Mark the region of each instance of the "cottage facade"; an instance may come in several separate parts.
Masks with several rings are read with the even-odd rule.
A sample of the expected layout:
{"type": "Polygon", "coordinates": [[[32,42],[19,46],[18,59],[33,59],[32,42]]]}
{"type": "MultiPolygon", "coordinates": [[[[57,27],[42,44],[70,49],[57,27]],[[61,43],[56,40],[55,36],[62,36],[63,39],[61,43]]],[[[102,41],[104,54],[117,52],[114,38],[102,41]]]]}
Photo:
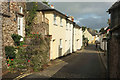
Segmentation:
{"type": "Polygon", "coordinates": [[[65,44],[65,55],[73,52],[72,49],[72,44],[73,42],[72,43],[73,39],[72,41],[73,37],[72,39],[73,34],[72,36],[73,32],[73,21],[71,19],[67,19],[66,22],[66,31],[65,44]]]}
{"type": "Polygon", "coordinates": [[[73,50],[74,52],[81,49],[82,45],[82,29],[79,25],[75,24],[74,23],[73,34],[73,50]]]}
{"type": "Polygon", "coordinates": [[[86,29],[83,33],[84,37],[87,38],[88,38],[89,42],[87,43],[91,43],[89,44],[94,43],[95,43],[95,40],[96,36],[95,32],[90,29],[86,29]]]}
{"type": "MultiPolygon", "coordinates": [[[[55,59],[64,55],[66,55],[73,52],[73,30],[74,32],[73,28],[74,26],[73,19],[70,17],[68,17],[64,14],[53,8],[53,7],[54,6],[50,7],[47,5],[43,3],[40,2],[36,3],[38,6],[37,13],[38,11],[40,15],[41,12],[43,18],[44,16],[47,20],[48,19],[49,22],[48,33],[47,35],[51,36],[50,45],[50,56],[49,54],[50,60],[51,60],[55,59]]],[[[27,3],[27,9],[30,9],[33,4],[29,3],[27,3]]],[[[77,32],[76,29],[75,32],[77,32]]],[[[78,31],[79,33],[79,30],[78,31]]]]}
{"type": "MultiPolygon", "coordinates": [[[[2,32],[2,54],[0,55],[3,55],[3,61],[2,59],[3,63],[3,71],[6,70],[6,66],[5,55],[5,46],[14,46],[14,42],[11,36],[13,34],[17,34],[22,36],[23,37],[25,37],[25,21],[24,12],[26,4],[23,2],[18,2],[20,3],[16,2],[2,2],[1,4],[1,8],[2,8],[0,13],[2,25],[2,30],[1,28],[2,32]]],[[[21,41],[24,39],[22,37],[21,41]]]]}
{"type": "Polygon", "coordinates": [[[49,24],[49,35],[51,35],[50,48],[50,59],[55,59],[59,57],[64,55],[65,51],[65,44],[64,46],[65,42],[65,40],[66,34],[65,36],[66,30],[66,16],[63,15],[55,11],[47,11],[49,12],[44,12],[45,14],[45,16],[49,21],[50,19],[49,24]]]}

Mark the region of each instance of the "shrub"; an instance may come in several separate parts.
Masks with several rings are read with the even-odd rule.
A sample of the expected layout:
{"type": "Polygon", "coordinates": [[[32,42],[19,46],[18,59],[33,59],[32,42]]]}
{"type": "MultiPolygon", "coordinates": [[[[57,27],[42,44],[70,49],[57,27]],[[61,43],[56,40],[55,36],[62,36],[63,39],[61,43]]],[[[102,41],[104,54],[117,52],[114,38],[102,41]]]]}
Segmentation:
{"type": "Polygon", "coordinates": [[[21,45],[20,44],[20,39],[23,37],[17,34],[12,34],[11,36],[17,46],[21,45]]]}
{"type": "Polygon", "coordinates": [[[48,61],[49,57],[49,45],[44,38],[40,35],[35,34],[35,36],[34,34],[32,38],[31,39],[29,45],[31,46],[27,46],[25,49],[24,56],[27,60],[30,60],[30,67],[32,67],[34,71],[38,71],[41,70],[43,65],[46,64],[47,64],[47,63],[49,60],[48,61]]]}
{"type": "Polygon", "coordinates": [[[15,48],[12,46],[6,46],[5,49],[6,58],[14,59],[16,55],[15,52],[15,48]]]}
{"type": "Polygon", "coordinates": [[[22,47],[17,48],[18,51],[17,52],[15,61],[16,69],[17,70],[19,71],[20,70],[27,68],[27,61],[24,54],[24,49],[26,48],[22,47]]]}

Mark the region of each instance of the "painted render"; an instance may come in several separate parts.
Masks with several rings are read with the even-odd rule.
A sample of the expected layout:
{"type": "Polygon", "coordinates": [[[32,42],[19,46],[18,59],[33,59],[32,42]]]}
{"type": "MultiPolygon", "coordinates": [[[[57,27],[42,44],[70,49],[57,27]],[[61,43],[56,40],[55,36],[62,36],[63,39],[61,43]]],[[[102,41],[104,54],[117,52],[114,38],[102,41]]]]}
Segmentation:
{"type": "Polygon", "coordinates": [[[66,26],[66,20],[63,16],[62,22],[63,26],[60,26],[60,16],[62,16],[62,15],[54,11],[49,12],[48,10],[47,12],[43,12],[45,13],[45,17],[49,20],[49,35],[52,35],[52,38],[50,42],[50,59],[55,59],[59,57],[64,55],[65,51],[65,36],[66,38],[65,32],[66,28],[65,30],[66,26]],[[57,23],[55,25],[54,20],[54,14],[58,15],[56,17],[56,19],[57,23]],[[59,48],[61,47],[61,53],[60,51],[59,53],[59,48]],[[60,45],[60,40],[62,40],[61,46],[60,45]]]}
{"type": "Polygon", "coordinates": [[[73,50],[74,52],[81,49],[82,45],[82,28],[81,28],[77,25],[75,25],[73,31],[74,31],[73,36],[74,37],[73,40],[74,38],[73,45],[73,50]]]}
{"type": "Polygon", "coordinates": [[[66,27],[66,31],[65,44],[65,55],[73,52],[72,49],[72,45],[73,41],[72,43],[73,39],[72,41],[73,37],[72,39],[73,29],[73,22],[71,20],[67,20],[66,27]]]}
{"type": "Polygon", "coordinates": [[[84,34],[85,38],[88,38],[89,42],[87,43],[92,44],[90,43],[95,43],[95,36],[91,36],[93,35],[89,33],[87,29],[83,32],[83,36],[84,34]]]}

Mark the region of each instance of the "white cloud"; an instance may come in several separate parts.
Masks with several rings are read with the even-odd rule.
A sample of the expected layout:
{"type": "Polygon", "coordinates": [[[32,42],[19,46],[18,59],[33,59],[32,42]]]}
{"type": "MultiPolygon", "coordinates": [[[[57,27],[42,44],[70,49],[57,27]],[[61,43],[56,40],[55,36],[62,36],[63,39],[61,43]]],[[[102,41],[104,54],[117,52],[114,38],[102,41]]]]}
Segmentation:
{"type": "Polygon", "coordinates": [[[113,3],[103,2],[90,2],[92,3],[88,2],[72,2],[74,3],[68,2],[60,2],[58,3],[52,3],[55,7],[57,9],[67,14],[68,15],[74,16],[75,20],[76,23],[80,25],[84,25],[88,27],[95,28],[93,29],[98,29],[102,27],[106,27],[107,25],[107,21],[109,17],[109,15],[106,11],[111,7],[113,3]]]}

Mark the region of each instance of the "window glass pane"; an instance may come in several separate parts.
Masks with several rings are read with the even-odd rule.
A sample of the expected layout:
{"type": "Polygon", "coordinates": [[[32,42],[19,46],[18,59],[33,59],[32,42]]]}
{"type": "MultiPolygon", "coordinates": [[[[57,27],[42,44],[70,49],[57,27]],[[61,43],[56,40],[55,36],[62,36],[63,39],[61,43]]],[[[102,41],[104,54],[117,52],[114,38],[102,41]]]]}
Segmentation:
{"type": "Polygon", "coordinates": [[[60,17],[60,24],[62,27],[62,17],[60,17]]]}
{"type": "Polygon", "coordinates": [[[56,24],[56,14],[54,14],[54,24],[56,24]]]}
{"type": "Polygon", "coordinates": [[[62,39],[60,39],[60,47],[62,47],[62,39]]]}

